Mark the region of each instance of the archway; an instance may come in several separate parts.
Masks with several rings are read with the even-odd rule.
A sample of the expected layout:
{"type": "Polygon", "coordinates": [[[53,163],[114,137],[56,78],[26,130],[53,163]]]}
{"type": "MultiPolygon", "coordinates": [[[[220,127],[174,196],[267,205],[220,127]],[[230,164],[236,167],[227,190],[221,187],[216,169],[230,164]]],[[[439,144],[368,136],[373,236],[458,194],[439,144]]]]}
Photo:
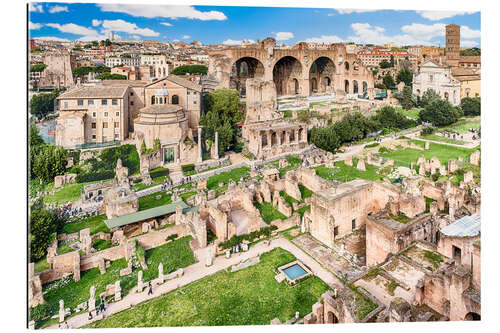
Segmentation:
{"type": "Polygon", "coordinates": [[[299,94],[299,83],[297,79],[295,78],[293,79],[294,85],[294,92],[296,95],[299,94]]]}
{"type": "Polygon", "coordinates": [[[273,147],[277,145],[277,136],[276,132],[272,132],[271,137],[271,146],[273,146],[273,147]]]}
{"type": "Polygon", "coordinates": [[[273,70],[273,80],[276,86],[277,96],[288,95],[293,95],[301,92],[296,90],[296,86],[298,81],[296,83],[297,78],[300,78],[302,74],[302,66],[300,62],[294,57],[290,56],[285,56],[275,63],[273,70]]]}
{"type": "Polygon", "coordinates": [[[317,80],[316,78],[312,78],[310,81],[310,87],[311,87],[310,91],[311,93],[315,93],[318,92],[318,87],[317,80]]]}
{"type": "Polygon", "coordinates": [[[346,72],[347,71],[349,71],[350,67],[349,62],[346,61],[344,64],[346,72]]]}
{"type": "Polygon", "coordinates": [[[246,96],[246,80],[249,78],[264,78],[264,66],[258,59],[251,57],[243,57],[239,59],[232,65],[230,77],[230,81],[229,85],[230,89],[235,89],[239,92],[241,96],[246,96]]]}
{"type": "Polygon", "coordinates": [[[172,104],[179,104],[179,99],[178,95],[173,95],[172,98],[172,104]]]}
{"type": "Polygon", "coordinates": [[[332,323],[334,324],[339,323],[338,317],[333,313],[333,312],[329,311],[327,313],[327,323],[332,323]]]}
{"type": "Polygon", "coordinates": [[[479,321],[481,320],[481,316],[478,314],[474,312],[470,312],[465,316],[465,320],[468,321],[479,321]]]}
{"type": "Polygon", "coordinates": [[[449,101],[449,96],[448,92],[445,92],[444,95],[444,99],[445,97],[446,101],[449,101]]]}
{"type": "Polygon", "coordinates": [[[348,94],[349,92],[349,81],[347,80],[345,80],[345,93],[348,94]]]}
{"type": "Polygon", "coordinates": [[[262,133],[261,136],[262,147],[266,147],[267,145],[267,133],[262,133]]]}
{"type": "Polygon", "coordinates": [[[332,90],[332,79],[330,79],[334,77],[336,71],[334,62],[330,58],[326,57],[318,57],[312,64],[309,72],[310,90],[311,92],[324,93],[332,90]],[[315,85],[316,91],[313,90],[313,84],[315,85]]]}
{"type": "Polygon", "coordinates": [[[366,81],[363,81],[362,84],[363,94],[367,93],[368,87],[368,85],[366,81]]]}
{"type": "Polygon", "coordinates": [[[355,93],[355,94],[359,92],[358,88],[358,84],[356,80],[353,80],[353,93],[355,93]]]}
{"type": "Polygon", "coordinates": [[[299,142],[303,140],[303,132],[304,132],[302,128],[300,128],[298,132],[298,140],[299,142]]]}

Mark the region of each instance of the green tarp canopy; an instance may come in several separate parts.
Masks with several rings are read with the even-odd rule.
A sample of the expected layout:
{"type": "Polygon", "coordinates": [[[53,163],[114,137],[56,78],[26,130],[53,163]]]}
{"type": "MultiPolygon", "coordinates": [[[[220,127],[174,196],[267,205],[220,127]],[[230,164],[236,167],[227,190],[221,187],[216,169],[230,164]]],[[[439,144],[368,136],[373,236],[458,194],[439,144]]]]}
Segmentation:
{"type": "Polygon", "coordinates": [[[184,201],[181,200],[157,207],[129,214],[106,220],[104,222],[107,226],[110,229],[146,220],[175,212],[177,206],[181,206],[184,213],[191,209],[184,201]]]}

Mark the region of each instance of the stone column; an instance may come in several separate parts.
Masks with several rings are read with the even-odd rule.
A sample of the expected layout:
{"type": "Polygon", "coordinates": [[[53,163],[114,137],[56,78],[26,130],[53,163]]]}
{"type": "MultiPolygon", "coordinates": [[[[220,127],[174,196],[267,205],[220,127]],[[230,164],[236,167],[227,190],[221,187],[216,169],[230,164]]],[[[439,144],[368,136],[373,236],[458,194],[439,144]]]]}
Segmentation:
{"type": "Polygon", "coordinates": [[[285,132],[285,144],[289,144],[290,142],[290,134],[288,130],[286,131],[285,132]]]}
{"type": "Polygon", "coordinates": [[[140,293],[142,292],[144,285],[143,287],[143,282],[142,280],[143,274],[142,270],[138,272],[138,277],[137,292],[140,293]]]}
{"type": "Polygon", "coordinates": [[[158,272],[159,284],[163,284],[164,282],[163,265],[161,262],[158,266],[158,272]]]}
{"type": "Polygon", "coordinates": [[[121,300],[121,291],[120,280],[117,280],[115,283],[115,291],[114,300],[117,301],[121,300]]]}
{"type": "Polygon", "coordinates": [[[282,134],[282,132],[276,132],[277,138],[278,146],[282,146],[282,144],[283,144],[281,140],[282,134]]]}
{"type": "Polygon", "coordinates": [[[215,156],[213,157],[217,160],[219,159],[218,142],[218,132],[215,132],[215,143],[214,143],[215,145],[214,150],[215,150],[214,154],[215,156]]]}
{"type": "Polygon", "coordinates": [[[197,162],[200,163],[203,161],[202,156],[202,140],[201,136],[202,130],[202,126],[198,126],[198,155],[197,162]]]}
{"type": "Polygon", "coordinates": [[[94,311],[95,309],[95,300],[96,302],[95,295],[95,286],[91,286],[90,291],[90,297],[88,303],[88,307],[89,311],[94,311]]]}
{"type": "Polygon", "coordinates": [[[272,138],[271,131],[267,131],[266,133],[267,139],[267,147],[272,147],[272,138]]]}
{"type": "Polygon", "coordinates": [[[64,300],[61,299],[59,302],[59,323],[64,322],[65,314],[64,304],[64,300]]]}

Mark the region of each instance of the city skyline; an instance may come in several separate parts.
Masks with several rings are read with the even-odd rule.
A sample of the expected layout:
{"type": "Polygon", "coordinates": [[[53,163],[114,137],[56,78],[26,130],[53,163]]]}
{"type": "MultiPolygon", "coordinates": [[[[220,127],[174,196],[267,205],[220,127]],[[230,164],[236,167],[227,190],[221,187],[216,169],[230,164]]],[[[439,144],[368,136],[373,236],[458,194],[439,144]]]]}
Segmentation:
{"type": "Polygon", "coordinates": [[[205,44],[215,44],[238,45],[244,40],[256,41],[269,37],[275,38],[278,44],[292,45],[299,42],[375,44],[379,45],[390,43],[401,46],[408,45],[445,46],[444,26],[453,23],[461,26],[461,47],[481,47],[480,30],[480,12],[385,10],[379,10],[273,7],[181,6],[155,5],[154,6],[68,3],[29,3],[29,28],[30,38],[47,39],[66,41],[77,40],[86,41],[107,39],[112,31],[116,39],[131,40],[157,40],[161,42],[199,41],[205,44]],[[254,25],[257,19],[260,25],[254,25]],[[391,20],[387,21],[389,15],[391,20]]]}

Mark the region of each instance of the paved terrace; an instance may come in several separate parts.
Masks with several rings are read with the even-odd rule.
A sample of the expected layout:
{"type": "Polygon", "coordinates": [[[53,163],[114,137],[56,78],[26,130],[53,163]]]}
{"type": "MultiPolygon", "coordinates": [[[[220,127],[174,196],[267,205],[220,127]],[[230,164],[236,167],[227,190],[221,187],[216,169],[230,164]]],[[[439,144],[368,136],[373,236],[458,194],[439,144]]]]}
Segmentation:
{"type": "MultiPolygon", "coordinates": [[[[195,255],[199,262],[188,267],[184,268],[184,273],[182,277],[170,280],[161,285],[157,285],[158,278],[152,281],[153,286],[153,295],[148,297],[148,287],[141,293],[136,293],[133,289],[120,301],[107,304],[105,317],[130,308],[142,302],[168,293],[178,288],[189,284],[193,282],[221,271],[248,259],[255,257],[279,247],[290,252],[299,260],[309,267],[313,274],[333,288],[342,284],[334,275],[291,242],[284,238],[278,238],[267,242],[263,241],[253,246],[246,252],[242,252],[234,254],[228,259],[223,256],[219,256],[214,259],[212,266],[208,267],[205,266],[206,251],[208,251],[209,247],[201,249],[195,251],[195,255]]],[[[103,315],[95,316],[92,320],[88,321],[88,312],[86,311],[67,319],[69,328],[78,328],[98,320],[103,319],[103,315]]],[[[58,328],[58,323],[49,327],[49,329],[54,329],[58,328]]]]}

